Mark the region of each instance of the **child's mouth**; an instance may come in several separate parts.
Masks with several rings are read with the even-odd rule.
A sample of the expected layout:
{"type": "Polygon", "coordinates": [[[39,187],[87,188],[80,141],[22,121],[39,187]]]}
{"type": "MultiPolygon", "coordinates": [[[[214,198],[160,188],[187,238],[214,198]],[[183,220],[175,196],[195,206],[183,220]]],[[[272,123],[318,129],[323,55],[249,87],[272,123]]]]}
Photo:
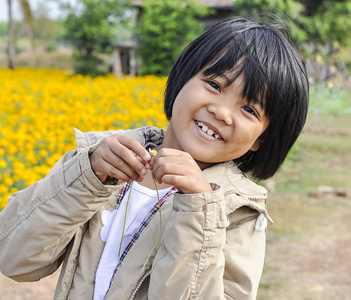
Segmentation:
{"type": "Polygon", "coordinates": [[[208,128],[208,126],[206,126],[203,122],[199,121],[195,120],[197,121],[195,121],[199,128],[201,128],[201,130],[210,136],[211,136],[219,140],[223,140],[223,138],[216,133],[211,129],[208,128]]]}

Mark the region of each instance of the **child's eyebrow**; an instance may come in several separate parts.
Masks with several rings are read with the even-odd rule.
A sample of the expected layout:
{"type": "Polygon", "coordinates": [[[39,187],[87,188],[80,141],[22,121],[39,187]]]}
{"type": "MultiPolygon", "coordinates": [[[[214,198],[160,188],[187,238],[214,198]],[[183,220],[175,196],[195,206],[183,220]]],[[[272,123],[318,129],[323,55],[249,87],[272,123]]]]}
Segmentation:
{"type": "MultiPolygon", "coordinates": [[[[237,78],[238,76],[235,76],[236,78],[231,78],[224,73],[221,74],[214,74],[210,77],[213,78],[213,79],[218,77],[219,78],[223,79],[225,82],[224,86],[228,86],[232,84],[237,78]]],[[[252,97],[251,99],[247,99],[250,104],[251,102],[255,105],[259,105],[262,110],[265,111],[266,105],[265,100],[257,97],[252,97]]],[[[203,73],[204,76],[206,76],[205,71],[203,73]]],[[[247,95],[242,95],[245,97],[247,97],[247,95]]]]}
{"type": "MultiPolygon", "coordinates": [[[[260,105],[263,110],[265,110],[265,101],[260,98],[256,97],[251,97],[253,98],[249,100],[249,102],[253,102],[254,105],[260,105]]],[[[232,79],[225,74],[221,74],[217,76],[225,80],[225,86],[228,86],[233,83],[233,79],[232,79]]]]}
{"type": "Polygon", "coordinates": [[[254,97],[248,101],[250,102],[248,103],[253,102],[254,105],[259,105],[263,111],[265,111],[266,105],[265,101],[259,98],[255,97],[254,97]]]}
{"type": "Polygon", "coordinates": [[[222,74],[217,77],[219,77],[224,79],[225,81],[225,86],[228,86],[234,81],[232,80],[227,76],[225,75],[227,74],[222,74]]]}
{"type": "Polygon", "coordinates": [[[229,78],[226,74],[215,74],[217,73],[210,74],[206,74],[207,69],[206,71],[205,69],[202,73],[203,76],[208,76],[212,79],[219,78],[223,78],[225,82],[224,86],[229,86],[233,81],[233,80],[229,78]]]}

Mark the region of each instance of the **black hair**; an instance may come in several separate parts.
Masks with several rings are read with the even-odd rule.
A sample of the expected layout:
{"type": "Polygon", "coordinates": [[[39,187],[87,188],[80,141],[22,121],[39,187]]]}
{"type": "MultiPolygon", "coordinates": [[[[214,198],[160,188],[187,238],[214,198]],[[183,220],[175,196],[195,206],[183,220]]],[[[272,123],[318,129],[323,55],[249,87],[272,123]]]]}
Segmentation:
{"type": "Polygon", "coordinates": [[[168,119],[172,118],[172,110],[175,99],[182,88],[192,77],[201,72],[206,76],[219,76],[229,71],[232,77],[229,85],[242,74],[244,78],[243,96],[250,101],[254,99],[261,99],[270,124],[260,137],[260,148],[256,151],[249,151],[241,157],[234,160],[243,172],[249,172],[253,177],[262,180],[273,176],[280,167],[300,133],[306,121],[308,107],[309,89],[307,76],[304,64],[296,50],[289,41],[287,33],[282,26],[260,22],[247,18],[234,18],[218,23],[189,44],[179,57],[172,68],[167,81],[165,93],[165,112],[168,119]]]}

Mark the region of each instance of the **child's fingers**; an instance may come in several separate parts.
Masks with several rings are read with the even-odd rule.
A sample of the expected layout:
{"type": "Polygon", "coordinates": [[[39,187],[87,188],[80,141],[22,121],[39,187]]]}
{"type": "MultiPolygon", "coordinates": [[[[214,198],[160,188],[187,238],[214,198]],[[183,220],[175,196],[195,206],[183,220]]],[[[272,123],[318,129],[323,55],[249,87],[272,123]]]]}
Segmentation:
{"type": "Polygon", "coordinates": [[[187,153],[177,150],[169,148],[163,148],[156,153],[150,161],[150,165],[153,170],[154,166],[158,161],[158,165],[159,165],[166,160],[172,159],[176,157],[182,157],[183,154],[187,154],[187,153]]]}
{"type": "Polygon", "coordinates": [[[166,183],[164,176],[167,175],[177,176],[181,176],[185,173],[184,166],[182,163],[182,158],[177,156],[163,156],[161,153],[160,156],[155,156],[152,160],[152,172],[155,179],[160,183],[162,182],[165,183],[177,186],[175,181],[170,181],[170,178],[166,183]]]}
{"type": "Polygon", "coordinates": [[[179,190],[184,193],[196,193],[194,192],[189,192],[189,189],[184,189],[185,184],[186,185],[189,186],[190,183],[184,176],[180,175],[168,174],[164,174],[162,177],[162,183],[176,187],[179,190]],[[188,182],[185,182],[186,181],[188,182]]]}
{"type": "Polygon", "coordinates": [[[133,139],[129,137],[121,135],[120,137],[119,135],[119,142],[128,149],[132,151],[144,161],[148,161],[152,158],[151,157],[149,153],[140,143],[133,139]]]}
{"type": "Polygon", "coordinates": [[[187,153],[173,149],[162,149],[153,159],[152,171],[154,176],[157,181],[172,185],[184,193],[196,193],[213,191],[206,178],[193,158],[187,153]]]}
{"type": "Polygon", "coordinates": [[[129,175],[132,179],[136,180],[136,175],[144,176],[146,173],[146,169],[142,162],[138,160],[135,156],[131,151],[124,147],[117,148],[111,147],[109,153],[103,158],[108,162],[114,167],[129,175]]]}
{"type": "Polygon", "coordinates": [[[125,162],[121,158],[116,156],[110,151],[106,151],[106,153],[104,149],[97,149],[90,157],[91,165],[93,170],[101,182],[105,181],[107,177],[111,177],[129,182],[131,179],[138,180],[140,175],[125,162]]]}
{"type": "MultiPolygon", "coordinates": [[[[157,181],[167,183],[163,180],[165,175],[182,176],[187,174],[183,165],[179,164],[178,164],[176,160],[172,160],[172,161],[168,160],[167,162],[163,161],[162,163],[162,158],[156,162],[152,170],[154,176],[157,181]]],[[[168,184],[173,184],[174,186],[174,182],[168,182],[168,184]]]]}
{"type": "Polygon", "coordinates": [[[197,165],[195,161],[188,153],[178,150],[166,148],[162,149],[155,155],[151,161],[151,167],[155,170],[161,166],[165,166],[168,163],[178,164],[184,166],[192,166],[197,167],[197,165]]]}
{"type": "Polygon", "coordinates": [[[146,169],[150,169],[150,162],[147,162],[143,160],[143,159],[138,156],[136,156],[136,159],[143,164],[143,165],[146,169]]]}
{"type": "Polygon", "coordinates": [[[200,193],[213,191],[211,186],[205,177],[200,171],[198,172],[194,171],[186,172],[182,171],[189,168],[176,164],[170,164],[164,167],[160,167],[156,172],[155,178],[157,178],[157,181],[170,185],[174,186],[185,194],[200,193]]]}
{"type": "Polygon", "coordinates": [[[150,155],[146,149],[140,144],[136,141],[128,137],[124,136],[119,136],[118,141],[114,141],[110,146],[110,150],[117,158],[122,158],[124,162],[134,170],[141,176],[144,176],[146,173],[146,169],[144,163],[145,161],[149,161],[151,159],[150,155]]]}
{"type": "Polygon", "coordinates": [[[139,162],[136,158],[137,164],[138,162],[138,167],[134,166],[130,166],[130,164],[125,161],[120,157],[116,156],[113,152],[109,152],[103,159],[107,164],[105,172],[110,176],[119,179],[125,180],[125,176],[121,177],[117,177],[121,174],[125,174],[128,178],[127,182],[129,179],[136,180],[141,176],[144,176],[146,173],[146,169],[141,162],[139,162]]]}
{"type": "Polygon", "coordinates": [[[96,174],[101,181],[105,181],[107,177],[114,178],[125,181],[126,182],[130,182],[133,180],[137,180],[141,177],[135,172],[132,176],[130,174],[126,174],[126,172],[119,169],[115,167],[109,163],[105,161],[103,161],[100,165],[101,169],[102,169],[101,173],[105,176],[102,178],[99,177],[99,173],[97,171],[96,174]]]}
{"type": "Polygon", "coordinates": [[[128,181],[131,179],[139,181],[145,175],[147,171],[143,160],[151,158],[148,152],[136,141],[128,137],[119,135],[115,135],[104,139],[97,148],[90,156],[90,160],[92,168],[95,173],[101,181],[105,180],[107,176],[128,181]],[[136,157],[134,153],[138,155],[143,157],[136,157]]]}

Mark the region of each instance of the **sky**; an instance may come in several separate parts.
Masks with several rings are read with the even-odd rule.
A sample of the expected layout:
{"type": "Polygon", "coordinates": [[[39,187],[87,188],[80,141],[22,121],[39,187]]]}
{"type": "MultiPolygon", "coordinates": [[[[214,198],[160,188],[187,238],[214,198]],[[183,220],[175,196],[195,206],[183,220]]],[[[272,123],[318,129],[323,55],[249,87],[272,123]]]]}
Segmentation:
{"type": "MultiPolygon", "coordinates": [[[[50,8],[48,13],[49,17],[54,19],[58,17],[59,13],[58,5],[58,1],[52,0],[29,0],[29,3],[32,10],[36,9],[40,3],[45,3],[46,7],[50,8]]],[[[0,0],[0,21],[8,21],[8,7],[7,0],[0,0]]],[[[22,15],[19,4],[20,0],[12,0],[13,14],[16,19],[21,19],[22,15]]],[[[74,0],[69,0],[69,2],[74,2],[74,0]]]]}

